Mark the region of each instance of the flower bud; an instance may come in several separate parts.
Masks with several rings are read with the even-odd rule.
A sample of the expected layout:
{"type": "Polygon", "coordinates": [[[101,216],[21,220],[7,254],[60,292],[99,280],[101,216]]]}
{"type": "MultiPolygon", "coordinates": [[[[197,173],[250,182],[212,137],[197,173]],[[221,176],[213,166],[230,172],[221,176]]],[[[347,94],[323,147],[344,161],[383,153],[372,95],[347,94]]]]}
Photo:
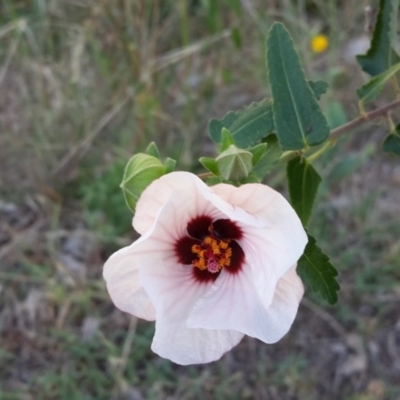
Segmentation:
{"type": "Polygon", "coordinates": [[[140,153],[135,155],[131,158],[126,166],[122,182],[120,186],[123,192],[127,204],[131,211],[134,212],[138,200],[143,191],[154,181],[166,173],[166,168],[159,159],[151,155],[143,153],[140,153]]]}
{"type": "Polygon", "coordinates": [[[238,181],[247,177],[250,173],[252,169],[252,160],[253,156],[251,152],[244,150],[239,148],[234,145],[230,145],[227,149],[220,154],[216,159],[220,173],[223,179],[229,180],[238,181]]]}

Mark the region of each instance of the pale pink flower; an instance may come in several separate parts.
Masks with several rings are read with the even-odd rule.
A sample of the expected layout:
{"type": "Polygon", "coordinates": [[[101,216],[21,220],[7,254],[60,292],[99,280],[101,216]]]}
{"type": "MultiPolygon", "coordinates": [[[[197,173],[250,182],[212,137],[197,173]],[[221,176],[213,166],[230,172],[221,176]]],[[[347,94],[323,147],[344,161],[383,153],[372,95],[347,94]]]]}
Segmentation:
{"type": "Polygon", "coordinates": [[[294,320],[304,291],[302,283],[296,272],[296,263],[303,252],[308,239],[296,212],[279,193],[263,184],[248,184],[237,187],[225,184],[209,187],[193,174],[185,172],[172,172],[153,182],[143,193],[138,202],[132,225],[142,236],[131,245],[118,251],[109,258],[104,267],[104,275],[111,298],[118,308],[140,318],[157,322],[151,350],[161,356],[183,365],[209,362],[219,359],[222,355],[240,342],[245,334],[267,343],[277,342],[287,333],[294,320]]]}

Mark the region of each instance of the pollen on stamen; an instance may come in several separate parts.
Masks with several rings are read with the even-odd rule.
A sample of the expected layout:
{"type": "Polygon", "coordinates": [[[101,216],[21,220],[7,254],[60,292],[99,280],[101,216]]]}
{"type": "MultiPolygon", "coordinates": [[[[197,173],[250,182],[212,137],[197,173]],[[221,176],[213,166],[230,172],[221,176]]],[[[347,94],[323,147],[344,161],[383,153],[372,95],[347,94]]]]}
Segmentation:
{"type": "Polygon", "coordinates": [[[206,270],[207,268],[207,264],[206,266],[205,261],[203,257],[200,258],[196,260],[193,260],[192,265],[196,267],[201,270],[206,270]]]}
{"type": "Polygon", "coordinates": [[[225,249],[224,250],[228,248],[228,242],[226,242],[222,240],[221,240],[219,244],[219,246],[221,249],[225,249]]]}
{"type": "Polygon", "coordinates": [[[191,264],[194,278],[198,281],[203,282],[215,281],[224,268],[228,274],[237,274],[243,266],[245,255],[238,241],[243,238],[243,233],[240,227],[234,222],[227,219],[220,219],[213,222],[209,216],[201,216],[193,219],[188,223],[187,230],[188,235],[178,240],[175,246],[175,250],[179,263],[187,265],[191,264]]]}
{"type": "Polygon", "coordinates": [[[212,240],[211,242],[211,246],[213,254],[216,255],[220,254],[221,253],[220,248],[220,246],[219,246],[217,241],[216,240],[212,240]]]}

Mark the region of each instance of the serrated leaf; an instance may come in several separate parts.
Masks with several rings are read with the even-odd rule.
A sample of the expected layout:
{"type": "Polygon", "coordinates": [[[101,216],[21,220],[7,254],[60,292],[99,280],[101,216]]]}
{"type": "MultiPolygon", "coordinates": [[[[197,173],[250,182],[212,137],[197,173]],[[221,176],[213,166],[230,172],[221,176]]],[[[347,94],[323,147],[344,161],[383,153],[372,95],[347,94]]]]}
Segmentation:
{"type": "Polygon", "coordinates": [[[305,158],[297,157],[288,162],[287,167],[287,174],[290,198],[292,205],[302,222],[304,226],[307,226],[312,210],[318,187],[321,181],[321,179],[319,175],[310,163],[305,158]]]}
{"type": "Polygon", "coordinates": [[[329,86],[327,82],[320,80],[316,80],[318,81],[308,81],[309,84],[317,100],[319,100],[322,95],[325,94],[329,86]]]}
{"type": "Polygon", "coordinates": [[[276,135],[272,134],[265,139],[265,143],[268,145],[266,150],[260,159],[255,165],[252,172],[257,175],[260,181],[262,181],[275,167],[278,163],[281,155],[282,155],[282,151],[279,145],[276,135]]]}
{"type": "Polygon", "coordinates": [[[201,157],[199,160],[202,165],[209,171],[216,176],[220,176],[217,162],[214,158],[205,157],[201,157]]]}
{"type": "Polygon", "coordinates": [[[382,90],[384,86],[396,73],[400,71],[400,62],[389,68],[389,69],[373,78],[368,82],[356,90],[357,95],[361,103],[365,103],[369,102],[375,99],[379,95],[382,90]]]}
{"type": "MultiPolygon", "coordinates": [[[[272,111],[272,103],[271,99],[264,99],[258,102],[253,103],[249,106],[237,111],[230,111],[221,119],[212,119],[209,121],[208,128],[211,139],[217,143],[221,143],[221,132],[224,127],[230,130],[237,145],[242,148],[247,148],[255,144],[272,133],[275,128],[272,111]]],[[[328,85],[326,82],[320,80],[318,81],[309,81],[310,86],[314,94],[317,99],[326,92],[328,85]]]]}
{"type": "Polygon", "coordinates": [[[237,145],[242,148],[250,147],[254,145],[264,138],[274,130],[274,124],[272,114],[271,99],[265,99],[259,102],[253,103],[249,106],[235,112],[230,111],[221,119],[212,119],[209,121],[208,128],[211,139],[217,143],[221,143],[221,132],[224,127],[230,130],[237,145]]]}
{"type": "Polygon", "coordinates": [[[338,299],[337,291],[341,288],[340,287],[336,279],[338,272],[330,262],[328,256],[324,254],[320,248],[316,244],[315,238],[310,235],[307,236],[309,240],[304,252],[297,265],[297,272],[304,282],[310,287],[312,291],[318,293],[330,304],[335,304],[338,299]]]}
{"type": "Polygon", "coordinates": [[[293,41],[289,33],[282,23],[274,23],[270,31],[266,42],[267,54],[266,59],[269,79],[273,100],[272,108],[275,127],[279,142],[283,150],[300,150],[307,146],[312,146],[320,144],[326,140],[329,134],[329,128],[315,96],[305,77],[298,54],[294,47],[293,41]]]}
{"type": "Polygon", "coordinates": [[[399,0],[380,0],[379,10],[376,21],[371,42],[371,47],[365,55],[358,55],[356,58],[362,69],[364,71],[372,76],[378,75],[385,71],[393,65],[399,62],[400,58],[393,48],[393,44],[397,38],[397,16],[399,4],[399,0]]]}

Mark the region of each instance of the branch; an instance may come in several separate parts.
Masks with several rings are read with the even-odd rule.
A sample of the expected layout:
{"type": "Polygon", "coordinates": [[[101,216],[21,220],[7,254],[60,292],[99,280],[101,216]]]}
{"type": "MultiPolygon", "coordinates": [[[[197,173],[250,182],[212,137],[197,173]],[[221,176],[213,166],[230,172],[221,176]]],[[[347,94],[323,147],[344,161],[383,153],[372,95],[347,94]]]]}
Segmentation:
{"type": "Polygon", "coordinates": [[[329,137],[330,140],[335,140],[343,134],[361,125],[366,122],[370,121],[386,114],[391,110],[396,108],[400,106],[400,98],[380,108],[362,115],[355,119],[337,128],[332,130],[329,137]]]}

